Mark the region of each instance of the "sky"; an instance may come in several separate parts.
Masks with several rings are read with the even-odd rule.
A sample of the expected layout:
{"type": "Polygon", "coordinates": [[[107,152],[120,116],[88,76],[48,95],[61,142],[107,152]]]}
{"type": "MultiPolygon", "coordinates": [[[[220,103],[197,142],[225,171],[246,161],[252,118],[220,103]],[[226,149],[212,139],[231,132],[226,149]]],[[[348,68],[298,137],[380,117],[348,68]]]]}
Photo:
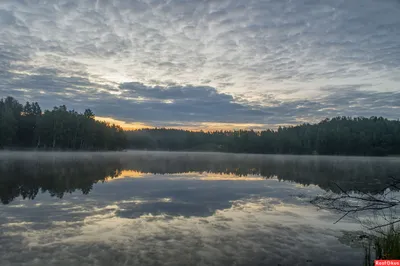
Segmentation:
{"type": "Polygon", "coordinates": [[[1,0],[0,5],[0,97],[13,96],[22,102],[37,101],[45,108],[65,104],[68,108],[80,111],[90,107],[100,119],[117,123],[126,128],[155,127],[169,127],[189,129],[260,129],[318,121],[327,117],[339,116],[381,116],[398,120],[400,112],[400,0],[303,0],[251,0],[247,1],[231,0],[204,1],[196,0],[147,0],[143,1],[123,0],[1,0]]]}

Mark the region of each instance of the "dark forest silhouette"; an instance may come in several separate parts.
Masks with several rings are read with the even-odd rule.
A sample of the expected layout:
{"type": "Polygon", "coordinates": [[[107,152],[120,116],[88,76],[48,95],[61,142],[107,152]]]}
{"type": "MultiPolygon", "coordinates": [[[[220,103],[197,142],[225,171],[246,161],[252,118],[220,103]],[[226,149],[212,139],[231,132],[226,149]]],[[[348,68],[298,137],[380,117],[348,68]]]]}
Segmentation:
{"type": "Polygon", "coordinates": [[[67,110],[67,106],[63,105],[43,112],[41,108],[37,102],[28,102],[24,105],[21,104],[11,96],[0,100],[0,148],[24,149],[27,148],[80,150],[119,150],[126,147],[126,137],[121,127],[94,120],[94,114],[90,109],[86,109],[83,113],[79,113],[73,110],[67,110]]]}
{"type": "Polygon", "coordinates": [[[362,117],[353,118],[347,117],[336,117],[331,119],[326,119],[317,124],[305,124],[288,127],[280,127],[276,130],[267,130],[258,132],[250,130],[203,132],[196,132],[181,130],[160,128],[156,129],[145,129],[127,132],[130,148],[154,150],[168,150],[172,151],[183,150],[212,151],[243,153],[286,154],[309,154],[332,155],[356,155],[369,156],[400,155],[400,122],[379,117],[366,118],[362,117]]]}
{"type": "Polygon", "coordinates": [[[24,106],[12,97],[8,97],[0,100],[0,148],[7,149],[32,149],[73,150],[119,150],[128,149],[182,151],[213,151],[239,153],[283,154],[357,155],[370,156],[400,155],[400,121],[390,120],[380,117],[363,118],[337,117],[330,119],[326,119],[316,124],[305,124],[287,127],[280,127],[276,130],[266,130],[258,132],[252,130],[200,132],[160,128],[131,131],[125,131],[120,127],[95,120],[94,113],[88,108],[82,114],[69,109],[64,105],[43,111],[37,102],[27,102],[24,106]]]}

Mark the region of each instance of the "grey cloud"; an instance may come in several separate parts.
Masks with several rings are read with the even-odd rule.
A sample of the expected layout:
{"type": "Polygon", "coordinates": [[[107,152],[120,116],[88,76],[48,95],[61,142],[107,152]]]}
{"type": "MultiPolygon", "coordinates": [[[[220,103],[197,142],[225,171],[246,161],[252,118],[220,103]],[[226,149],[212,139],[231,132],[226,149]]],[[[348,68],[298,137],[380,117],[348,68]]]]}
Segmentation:
{"type": "Polygon", "coordinates": [[[331,88],[330,94],[318,100],[278,101],[267,97],[267,103],[274,103],[270,106],[254,105],[245,102],[241,104],[236,102],[231,95],[219,93],[212,87],[177,86],[173,87],[150,87],[137,83],[130,83],[119,86],[125,89],[130,88],[130,96],[149,98],[149,100],[140,103],[130,100],[120,99],[111,106],[105,102],[97,107],[103,112],[112,112],[115,116],[134,121],[151,122],[166,124],[181,121],[182,125],[186,123],[207,122],[250,123],[269,124],[297,124],[299,118],[303,121],[314,121],[329,117],[340,115],[357,116],[384,116],[390,118],[397,119],[400,114],[399,108],[400,93],[392,92],[373,92],[353,89],[347,90],[331,88]],[[172,100],[173,102],[167,104],[164,100],[172,100]],[[119,106],[118,110],[112,107],[119,106]]]}
{"type": "Polygon", "coordinates": [[[0,62],[3,66],[8,65],[9,67],[12,63],[25,61],[29,59],[29,54],[23,49],[11,46],[12,45],[1,45],[0,48],[0,62]]]}
{"type": "MultiPolygon", "coordinates": [[[[399,109],[400,93],[394,92],[381,92],[361,90],[366,84],[321,88],[327,95],[318,99],[311,100],[279,101],[269,94],[262,95],[266,105],[260,104],[247,99],[245,94],[235,97],[231,95],[219,92],[215,88],[208,86],[179,85],[173,84],[169,86],[148,86],[138,82],[123,83],[116,87],[92,82],[85,76],[60,76],[57,70],[41,68],[33,75],[14,75],[12,80],[0,88],[0,92],[16,96],[20,99],[40,101],[47,109],[58,104],[66,104],[71,108],[79,110],[85,107],[91,107],[98,116],[107,116],[130,122],[142,122],[156,126],[173,126],[198,125],[203,122],[264,124],[266,128],[276,124],[296,124],[300,121],[309,121],[314,122],[325,118],[339,115],[368,117],[374,115],[397,119],[400,113],[399,109]],[[109,94],[116,91],[118,95],[109,94]],[[21,88],[28,91],[20,91],[21,88]]],[[[254,129],[262,129],[262,126],[253,126],[254,129]]]]}
{"type": "MultiPolygon", "coordinates": [[[[176,76],[183,77],[187,68],[195,71],[199,68],[204,69],[199,74],[204,78],[209,75],[216,81],[221,74],[232,76],[259,77],[260,82],[287,79],[301,81],[322,78],[341,78],[354,76],[365,77],[371,71],[391,71],[399,66],[399,40],[394,34],[400,23],[397,13],[400,5],[395,1],[387,1],[378,5],[373,0],[364,1],[362,6],[354,3],[339,1],[318,2],[254,1],[242,6],[235,1],[214,2],[172,1],[169,6],[159,2],[144,3],[120,1],[72,1],[56,2],[54,6],[44,5],[17,4],[12,8],[5,4],[5,12],[16,14],[4,16],[7,26],[17,23],[11,17],[18,16],[20,23],[28,28],[29,32],[25,38],[30,39],[31,48],[38,48],[47,51],[57,48],[61,54],[79,56],[89,55],[99,60],[110,57],[121,59],[125,58],[140,63],[149,59],[152,70],[157,71],[158,81],[167,78],[172,73],[159,71],[168,66],[163,57],[168,56],[176,59],[172,67],[176,76]],[[50,39],[54,44],[52,49],[44,39],[50,39]],[[38,22],[34,20],[39,14],[43,15],[38,22]],[[204,59],[202,64],[198,65],[200,59],[204,59]],[[32,14],[27,13],[28,7],[32,14]]],[[[5,40],[17,42],[17,38],[6,36],[5,40]]],[[[132,74],[143,71],[139,69],[133,69],[132,74]]],[[[240,87],[242,82],[235,82],[240,87]]]]}
{"type": "Polygon", "coordinates": [[[5,25],[13,25],[16,21],[16,19],[12,13],[6,10],[0,10],[0,24],[5,25]]]}
{"type": "Polygon", "coordinates": [[[399,119],[400,115],[400,92],[387,92],[365,91],[355,89],[343,90],[344,89],[333,92],[323,100],[323,104],[327,107],[332,107],[337,109],[336,113],[341,115],[356,116],[363,116],[367,117],[374,116],[382,116],[394,119],[399,119]]]}
{"type": "Polygon", "coordinates": [[[64,92],[67,88],[83,86],[87,87],[92,84],[86,79],[79,77],[55,77],[50,74],[45,74],[43,75],[34,75],[24,76],[17,80],[12,83],[12,86],[23,88],[28,88],[31,90],[42,90],[48,93],[55,92],[64,92]]]}
{"type": "Polygon", "coordinates": [[[213,102],[220,100],[221,101],[233,101],[233,97],[230,95],[219,93],[215,88],[203,86],[177,86],[163,87],[157,86],[153,87],[149,87],[137,82],[130,83],[125,83],[120,85],[120,88],[128,91],[128,95],[133,96],[139,96],[159,99],[168,100],[166,99],[177,100],[201,100],[213,102]]]}
{"type": "Polygon", "coordinates": [[[100,115],[155,124],[171,123],[224,122],[237,123],[292,124],[302,120],[313,120],[335,115],[382,115],[393,118],[399,117],[398,96],[395,86],[400,67],[400,39],[397,33],[400,26],[400,3],[394,0],[377,3],[373,0],[357,1],[282,1],[278,0],[252,1],[245,4],[233,0],[221,1],[152,1],[141,2],[135,1],[75,0],[53,1],[51,5],[41,2],[4,0],[0,4],[0,96],[13,95],[26,99],[41,101],[49,108],[53,101],[62,102],[73,107],[90,106],[100,115]],[[293,94],[299,95],[295,99],[279,101],[280,96],[286,98],[293,94]],[[368,80],[361,87],[353,86],[368,80]],[[319,96],[311,98],[308,91],[319,96]],[[319,84],[328,84],[330,88],[323,87],[319,84]],[[122,93],[114,96],[108,92],[122,93]],[[137,81],[117,84],[122,81],[137,81]],[[135,98],[146,98],[142,102],[135,98]],[[162,100],[172,100],[168,104],[162,100]]]}

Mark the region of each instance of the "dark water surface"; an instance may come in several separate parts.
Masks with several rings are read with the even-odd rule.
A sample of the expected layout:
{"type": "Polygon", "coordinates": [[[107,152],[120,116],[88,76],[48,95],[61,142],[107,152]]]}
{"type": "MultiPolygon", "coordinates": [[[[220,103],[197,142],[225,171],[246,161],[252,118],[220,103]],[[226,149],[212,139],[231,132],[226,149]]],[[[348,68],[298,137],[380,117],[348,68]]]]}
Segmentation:
{"type": "Polygon", "coordinates": [[[339,187],[347,191],[369,192],[381,190],[395,176],[400,176],[400,158],[380,158],[250,155],[207,153],[132,152],[110,153],[38,153],[0,152],[0,266],[15,265],[105,265],[272,265],[363,265],[363,249],[351,247],[340,240],[346,231],[360,230],[360,226],[349,218],[335,224],[338,214],[316,209],[309,202],[312,197],[330,191],[339,193],[339,187]]]}

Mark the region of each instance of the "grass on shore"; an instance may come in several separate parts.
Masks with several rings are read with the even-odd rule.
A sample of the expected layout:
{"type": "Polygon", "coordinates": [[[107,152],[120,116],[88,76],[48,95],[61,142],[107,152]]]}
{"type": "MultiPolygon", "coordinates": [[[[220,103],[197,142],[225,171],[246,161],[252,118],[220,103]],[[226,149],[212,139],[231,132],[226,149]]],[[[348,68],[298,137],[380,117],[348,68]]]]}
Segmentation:
{"type": "Polygon", "coordinates": [[[392,225],[391,226],[379,233],[379,235],[376,235],[367,247],[365,247],[365,256],[364,265],[367,266],[374,265],[374,261],[370,259],[373,257],[372,252],[374,252],[374,259],[388,260],[393,259],[391,260],[396,260],[400,259],[400,226],[396,227],[392,225]]]}

